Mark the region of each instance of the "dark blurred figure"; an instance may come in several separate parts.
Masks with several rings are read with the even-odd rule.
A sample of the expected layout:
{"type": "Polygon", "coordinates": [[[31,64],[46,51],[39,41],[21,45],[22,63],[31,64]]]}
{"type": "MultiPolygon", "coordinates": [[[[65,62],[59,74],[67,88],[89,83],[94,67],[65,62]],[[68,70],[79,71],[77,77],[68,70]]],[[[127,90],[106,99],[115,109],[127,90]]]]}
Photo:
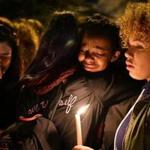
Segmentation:
{"type": "Polygon", "coordinates": [[[32,19],[28,19],[22,18],[21,19],[15,20],[13,23],[16,30],[17,36],[17,41],[19,49],[19,53],[21,58],[22,69],[21,76],[23,76],[25,71],[26,71],[28,67],[31,63],[35,56],[38,48],[39,47],[39,43],[43,28],[42,24],[37,20],[32,19]]]}
{"type": "MultiPolygon", "coordinates": [[[[43,36],[36,56],[26,72],[25,75],[21,81],[21,88],[18,109],[18,115],[19,117],[17,122],[5,130],[0,136],[5,138],[4,140],[0,140],[0,149],[5,145],[10,145],[5,147],[6,148],[10,147],[14,145],[15,150],[26,149],[31,149],[56,150],[65,149],[62,145],[61,137],[55,123],[52,121],[53,113],[50,112],[55,112],[58,102],[60,94],[62,95],[62,89],[61,88],[65,82],[70,76],[74,74],[78,67],[78,63],[77,56],[79,49],[80,43],[80,39],[77,20],[72,12],[65,11],[63,12],[57,12],[52,15],[51,21],[46,31],[43,36]],[[3,135],[8,135],[7,138],[3,135]],[[8,134],[10,132],[10,137],[8,134]]],[[[62,121],[60,119],[64,119],[61,117],[58,121],[62,121]]],[[[74,114],[73,116],[72,116],[74,121],[74,114]]],[[[13,150],[13,148],[9,149],[13,150]]]]}
{"type": "Polygon", "coordinates": [[[19,81],[21,69],[20,64],[20,59],[16,42],[16,34],[12,24],[11,23],[7,18],[2,18],[1,16],[0,21],[0,127],[1,129],[6,127],[15,120],[16,104],[16,100],[17,96],[15,95],[17,90],[15,88],[18,81],[19,81]]]}
{"type": "MultiPolygon", "coordinates": [[[[77,59],[76,59],[78,51],[79,44],[80,38],[78,38],[78,30],[76,21],[73,14],[69,11],[64,11],[60,12],[55,12],[52,16],[50,23],[47,28],[47,29],[42,37],[38,51],[36,56],[32,63],[29,67],[22,81],[25,81],[25,84],[35,91],[36,94],[40,95],[44,94],[48,91],[62,82],[63,79],[67,77],[68,70],[74,70],[75,66],[77,66],[77,59]],[[61,77],[62,78],[60,81],[56,81],[61,77]]],[[[73,71],[71,74],[75,73],[73,71]]]]}
{"type": "Polygon", "coordinates": [[[22,22],[25,22],[33,27],[35,31],[38,35],[38,36],[42,37],[41,36],[44,30],[44,25],[43,25],[41,21],[40,23],[40,21],[36,19],[30,19],[32,18],[27,19],[24,18],[20,19],[22,22]]]}

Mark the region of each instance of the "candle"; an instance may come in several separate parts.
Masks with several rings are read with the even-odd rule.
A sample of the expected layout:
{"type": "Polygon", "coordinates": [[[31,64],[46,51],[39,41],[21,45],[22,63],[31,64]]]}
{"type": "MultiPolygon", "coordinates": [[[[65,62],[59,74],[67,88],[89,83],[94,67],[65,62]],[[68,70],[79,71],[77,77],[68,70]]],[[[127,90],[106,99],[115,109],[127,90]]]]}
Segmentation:
{"type": "Polygon", "coordinates": [[[76,126],[77,140],[77,145],[82,145],[82,133],[81,122],[80,115],[86,111],[86,109],[90,106],[88,105],[87,105],[83,107],[76,113],[78,114],[75,114],[76,126]]]}
{"type": "Polygon", "coordinates": [[[82,145],[82,137],[81,124],[80,115],[78,114],[75,115],[76,122],[76,126],[77,138],[77,145],[82,145]]]}

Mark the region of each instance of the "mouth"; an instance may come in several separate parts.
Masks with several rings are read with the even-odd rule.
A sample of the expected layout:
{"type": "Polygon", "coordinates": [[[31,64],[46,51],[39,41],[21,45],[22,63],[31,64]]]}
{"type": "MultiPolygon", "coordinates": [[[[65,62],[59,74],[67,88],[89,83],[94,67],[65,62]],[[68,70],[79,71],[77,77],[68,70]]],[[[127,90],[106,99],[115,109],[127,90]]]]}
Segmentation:
{"type": "Polygon", "coordinates": [[[134,67],[135,66],[131,63],[126,61],[126,69],[129,70],[133,69],[134,67]]]}
{"type": "Polygon", "coordinates": [[[91,64],[84,64],[86,63],[83,64],[84,68],[92,69],[96,67],[95,66],[91,64]]]}

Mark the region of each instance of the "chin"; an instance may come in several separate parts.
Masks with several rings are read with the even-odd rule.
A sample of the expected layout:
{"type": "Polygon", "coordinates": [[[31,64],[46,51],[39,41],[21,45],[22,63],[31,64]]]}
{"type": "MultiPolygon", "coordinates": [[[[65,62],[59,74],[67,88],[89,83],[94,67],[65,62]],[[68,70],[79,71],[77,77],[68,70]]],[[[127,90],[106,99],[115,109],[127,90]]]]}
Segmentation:
{"type": "Polygon", "coordinates": [[[92,69],[84,68],[85,71],[93,73],[98,72],[97,70],[92,69]]]}
{"type": "Polygon", "coordinates": [[[129,74],[133,79],[140,80],[146,80],[144,78],[139,75],[135,74],[129,72],[129,74]]]}

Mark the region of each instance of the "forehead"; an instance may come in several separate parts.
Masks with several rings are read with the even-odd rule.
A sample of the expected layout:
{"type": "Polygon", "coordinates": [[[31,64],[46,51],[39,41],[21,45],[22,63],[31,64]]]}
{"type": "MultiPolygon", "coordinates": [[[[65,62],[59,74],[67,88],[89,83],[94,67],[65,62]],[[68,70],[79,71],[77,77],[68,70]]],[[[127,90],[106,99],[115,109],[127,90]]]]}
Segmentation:
{"type": "Polygon", "coordinates": [[[86,47],[99,49],[100,48],[103,50],[107,50],[111,49],[111,43],[108,39],[101,37],[90,37],[85,35],[83,38],[82,45],[83,48],[85,46],[86,47]]]}
{"type": "Polygon", "coordinates": [[[129,44],[133,46],[140,46],[144,48],[150,47],[150,39],[147,35],[138,33],[139,34],[135,33],[131,33],[133,34],[130,34],[128,41],[129,44]]]}
{"type": "Polygon", "coordinates": [[[12,49],[11,48],[8,44],[7,42],[0,42],[0,54],[7,53],[11,53],[12,49]]]}

